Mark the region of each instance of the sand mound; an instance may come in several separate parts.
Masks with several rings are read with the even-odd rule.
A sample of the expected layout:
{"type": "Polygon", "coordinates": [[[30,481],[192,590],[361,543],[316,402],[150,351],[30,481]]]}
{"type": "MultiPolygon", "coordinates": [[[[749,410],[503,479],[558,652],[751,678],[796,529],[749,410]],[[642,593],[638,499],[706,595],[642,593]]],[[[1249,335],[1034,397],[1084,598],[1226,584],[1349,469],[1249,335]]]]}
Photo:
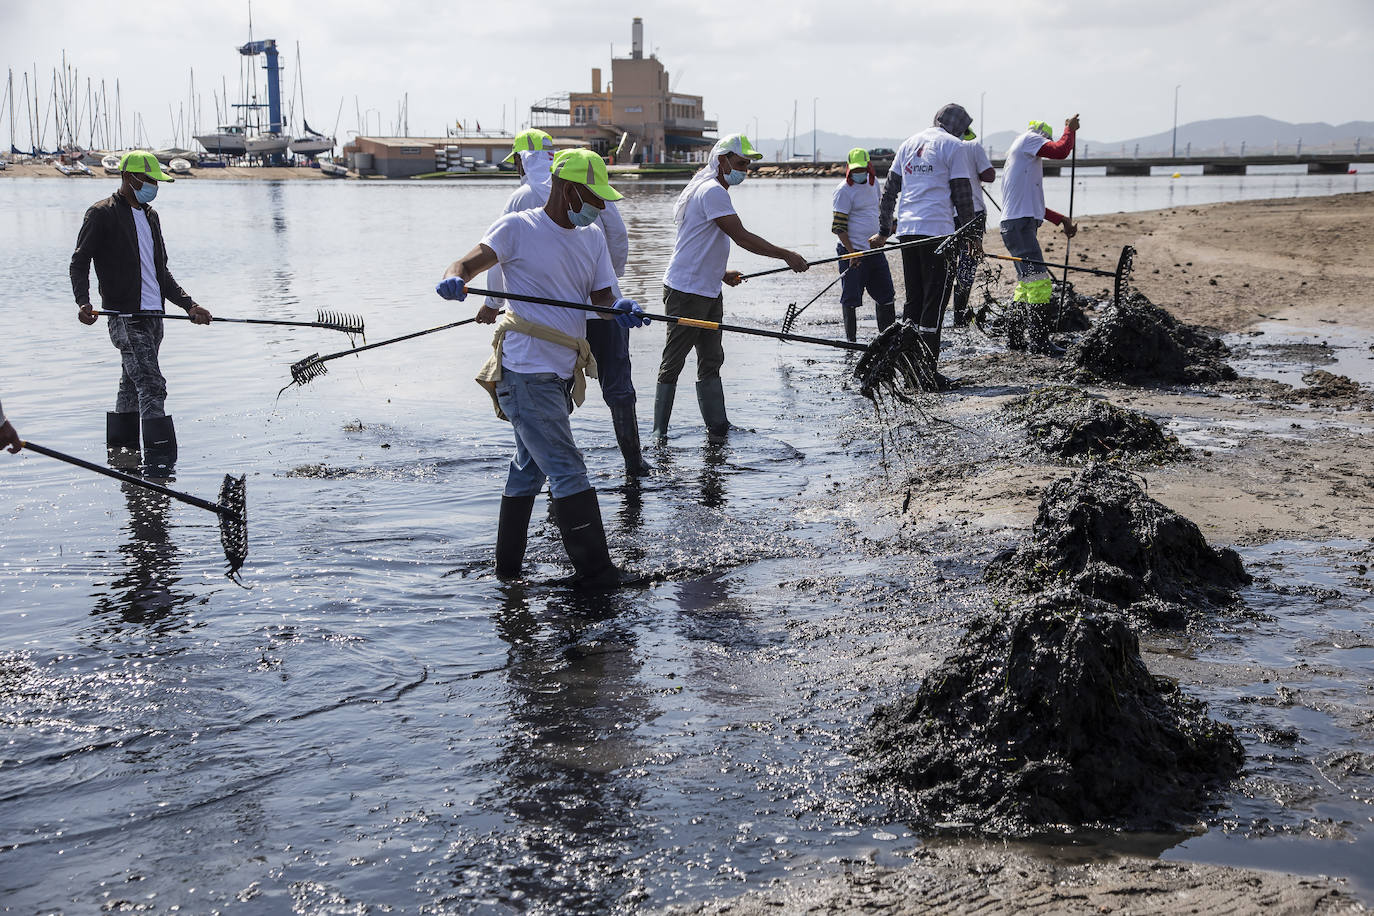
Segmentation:
{"type": "Polygon", "coordinates": [[[1106,604],[1067,591],[1038,598],[1004,616],[978,617],[953,654],[925,679],[917,693],[875,710],[863,747],[870,778],[909,790],[920,818],[931,824],[1006,835],[1023,835],[1054,825],[1097,825],[1138,829],[1170,829],[1191,818],[1205,805],[1214,787],[1237,774],[1244,754],[1230,727],[1209,719],[1204,704],[1182,694],[1171,681],[1150,675],[1140,655],[1137,637],[1129,622],[1106,604]]]}
{"type": "Polygon", "coordinates": [[[1153,304],[1141,294],[1135,293],[1129,299],[1105,309],[1091,329],[1070,348],[1068,359],[1082,374],[1095,379],[1137,383],[1204,383],[1236,378],[1236,372],[1223,361],[1228,351],[1220,340],[1195,327],[1181,323],[1166,311],[1153,304]]]}
{"type": "Polygon", "coordinates": [[[1187,454],[1175,437],[1166,434],[1156,422],[1142,414],[1113,405],[1108,401],[1065,386],[1054,386],[1038,390],[1010,402],[1002,408],[1005,413],[1025,426],[1032,441],[1047,454],[1066,459],[1101,458],[1124,458],[1165,462],[1187,454]]]}
{"type": "Polygon", "coordinates": [[[1235,589],[1252,581],[1235,552],[1228,548],[1213,550],[1196,525],[1148,496],[1128,472],[1095,462],[1076,475],[1058,480],[1046,489],[1029,539],[1018,548],[1004,553],[989,563],[986,578],[1018,592],[1031,593],[1065,585],[1161,626],[1182,626],[1195,616],[1199,607],[1225,606],[1237,600],[1235,589]]]}

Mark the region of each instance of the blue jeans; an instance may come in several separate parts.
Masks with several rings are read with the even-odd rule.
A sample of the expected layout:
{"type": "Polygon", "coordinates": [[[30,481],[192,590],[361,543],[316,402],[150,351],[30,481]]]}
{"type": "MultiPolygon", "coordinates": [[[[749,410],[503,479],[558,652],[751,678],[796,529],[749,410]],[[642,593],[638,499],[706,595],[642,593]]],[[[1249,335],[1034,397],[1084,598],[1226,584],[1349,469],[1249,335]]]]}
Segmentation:
{"type": "MultiPolygon", "coordinates": [[[[885,253],[877,253],[870,256],[839,262],[839,271],[842,275],[841,284],[841,304],[843,308],[855,310],[861,307],[863,294],[866,290],[875,303],[884,305],[895,301],[895,293],[889,265],[885,253]]],[[[841,243],[836,245],[836,254],[841,255],[848,253],[841,243]]]]}
{"type": "Polygon", "coordinates": [[[636,395],[631,376],[631,363],[629,349],[629,329],[620,326],[616,321],[588,318],[585,335],[598,367],[598,380],[604,402],[609,406],[620,404],[635,405],[636,395]]]}
{"type": "MultiPolygon", "coordinates": [[[[1031,217],[1025,217],[1009,220],[1003,220],[999,226],[1004,245],[1012,256],[1031,259],[1037,261],[1043,261],[1043,255],[1037,239],[1037,231],[1042,221],[1031,217]]],[[[1014,265],[1018,280],[1045,274],[1047,270],[1045,265],[1017,262],[1014,265]]]]}
{"type": "Polygon", "coordinates": [[[504,496],[529,496],[538,494],[548,479],[553,498],[563,498],[588,490],[590,486],[583,457],[573,441],[570,424],[569,383],[554,373],[518,373],[503,367],[501,379],[496,386],[497,398],[512,427],[515,437],[516,450],[511,462],[504,491],[504,496]]]}

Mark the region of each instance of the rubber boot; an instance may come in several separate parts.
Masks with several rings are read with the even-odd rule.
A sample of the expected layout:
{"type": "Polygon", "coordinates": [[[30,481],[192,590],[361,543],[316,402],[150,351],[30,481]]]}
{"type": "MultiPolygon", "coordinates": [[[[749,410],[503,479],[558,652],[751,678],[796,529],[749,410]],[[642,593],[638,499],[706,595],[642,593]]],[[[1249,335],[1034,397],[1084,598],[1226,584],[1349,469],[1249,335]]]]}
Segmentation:
{"type": "Polygon", "coordinates": [[[135,412],[106,412],[106,427],[107,449],[112,450],[124,449],[135,452],[140,450],[140,431],[139,414],[135,412]]]}
{"type": "Polygon", "coordinates": [[[526,550],[528,527],[536,495],[508,496],[502,495],[495,549],[495,564],[497,576],[502,579],[516,579],[520,577],[526,550]]]}
{"type": "Polygon", "coordinates": [[[1028,306],[1029,322],[1026,334],[1027,352],[1054,357],[1062,356],[1066,351],[1052,342],[1049,337],[1050,328],[1054,307],[1053,303],[1037,303],[1028,306]]]}
{"type": "Polygon", "coordinates": [[[728,438],[730,424],[726,413],[722,380],[719,376],[697,381],[696,388],[701,414],[707,428],[708,441],[717,444],[725,442],[728,438]]]}
{"type": "Polygon", "coordinates": [[[954,327],[965,327],[970,324],[971,316],[968,308],[968,304],[971,292],[971,287],[960,285],[955,287],[953,302],[953,314],[952,319],[954,327]]]}
{"type": "Polygon", "coordinates": [[[886,303],[879,303],[875,305],[875,314],[879,332],[885,330],[895,322],[896,318],[894,301],[886,303]]]}
{"type": "Polygon", "coordinates": [[[589,488],[571,496],[553,499],[558,525],[565,549],[577,573],[577,586],[585,588],[610,588],[618,585],[622,576],[610,558],[595,489],[589,488]]]}
{"type": "Polygon", "coordinates": [[[653,468],[643,459],[634,401],[612,405],[610,409],[615,435],[625,463],[626,475],[631,478],[644,476],[652,472],[653,468]]]}
{"type": "Polygon", "coordinates": [[[168,476],[174,470],[178,455],[177,442],[172,416],[143,418],[142,427],[144,462],[146,472],[154,476],[168,476]]]}
{"type": "Polygon", "coordinates": [[[847,340],[854,343],[857,339],[857,313],[855,309],[842,307],[842,316],[845,335],[847,340]]]}
{"type": "Polygon", "coordinates": [[[654,413],[654,426],[651,434],[656,441],[666,440],[675,397],[676,383],[658,383],[656,389],[654,413]]]}

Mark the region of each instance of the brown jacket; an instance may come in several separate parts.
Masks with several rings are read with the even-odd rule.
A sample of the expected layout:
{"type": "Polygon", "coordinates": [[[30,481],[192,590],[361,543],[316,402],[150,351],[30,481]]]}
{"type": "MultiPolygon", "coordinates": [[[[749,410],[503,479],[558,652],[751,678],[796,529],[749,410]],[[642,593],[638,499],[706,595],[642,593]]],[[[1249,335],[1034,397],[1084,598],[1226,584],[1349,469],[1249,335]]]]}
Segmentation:
{"type": "MultiPolygon", "coordinates": [[[[87,210],[70,263],[70,276],[73,294],[77,305],[90,301],[89,267],[94,260],[103,309],[131,314],[140,310],[142,279],[137,233],[131,206],[120,193],[115,193],[109,198],[96,203],[87,210]]],[[[144,209],[152,233],[155,266],[162,300],[168,300],[189,311],[195,304],[170,273],[158,213],[146,205],[144,209]]]]}

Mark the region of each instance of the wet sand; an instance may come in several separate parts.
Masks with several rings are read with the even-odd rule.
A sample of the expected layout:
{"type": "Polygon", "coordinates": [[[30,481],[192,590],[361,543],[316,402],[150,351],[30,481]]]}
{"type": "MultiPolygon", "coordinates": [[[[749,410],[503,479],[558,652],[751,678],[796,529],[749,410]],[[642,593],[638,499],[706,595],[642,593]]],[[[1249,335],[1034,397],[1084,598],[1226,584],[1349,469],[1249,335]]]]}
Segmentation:
{"type": "MultiPolygon", "coordinates": [[[[1190,460],[1135,468],[1153,497],[1198,524],[1212,544],[1252,545],[1284,540],[1374,539],[1374,393],[1368,385],[1339,396],[1254,378],[1202,388],[1081,385],[1084,389],[1151,416],[1193,448],[1190,460]]],[[[1286,350],[1299,368],[1322,361],[1326,347],[1265,341],[1277,328],[1341,328],[1368,347],[1374,320],[1367,289],[1374,278],[1374,194],[1354,194],[1317,199],[1257,201],[1086,218],[1073,247],[1076,263],[1112,268],[1123,243],[1137,247],[1134,286],[1177,317],[1269,348],[1270,359],[1282,362],[1286,350]]],[[[850,863],[842,876],[791,882],[768,891],[668,911],[675,914],[1031,912],[1035,913],[1220,912],[1328,913],[1365,911],[1339,881],[1236,868],[1125,856],[1075,863],[996,845],[939,844],[920,847],[911,864],[897,869],[850,863]]],[[[873,511],[890,533],[889,546],[979,540],[1007,542],[1030,529],[1044,486],[1066,474],[1066,467],[992,434],[1002,405],[1031,386],[1064,382],[1062,362],[972,346],[970,331],[949,332],[941,368],[963,381],[958,392],[924,400],[921,411],[969,431],[963,448],[944,453],[923,447],[873,511]]],[[[1187,686],[1220,676],[1206,663],[1161,651],[1148,655],[1150,668],[1187,686]]],[[[1058,235],[1046,247],[1047,260],[1063,259],[1063,237],[1058,235]]],[[[987,237],[988,251],[1002,252],[995,228],[987,237]]],[[[1100,288],[1090,276],[1079,288],[1094,293],[1100,288]]]]}

